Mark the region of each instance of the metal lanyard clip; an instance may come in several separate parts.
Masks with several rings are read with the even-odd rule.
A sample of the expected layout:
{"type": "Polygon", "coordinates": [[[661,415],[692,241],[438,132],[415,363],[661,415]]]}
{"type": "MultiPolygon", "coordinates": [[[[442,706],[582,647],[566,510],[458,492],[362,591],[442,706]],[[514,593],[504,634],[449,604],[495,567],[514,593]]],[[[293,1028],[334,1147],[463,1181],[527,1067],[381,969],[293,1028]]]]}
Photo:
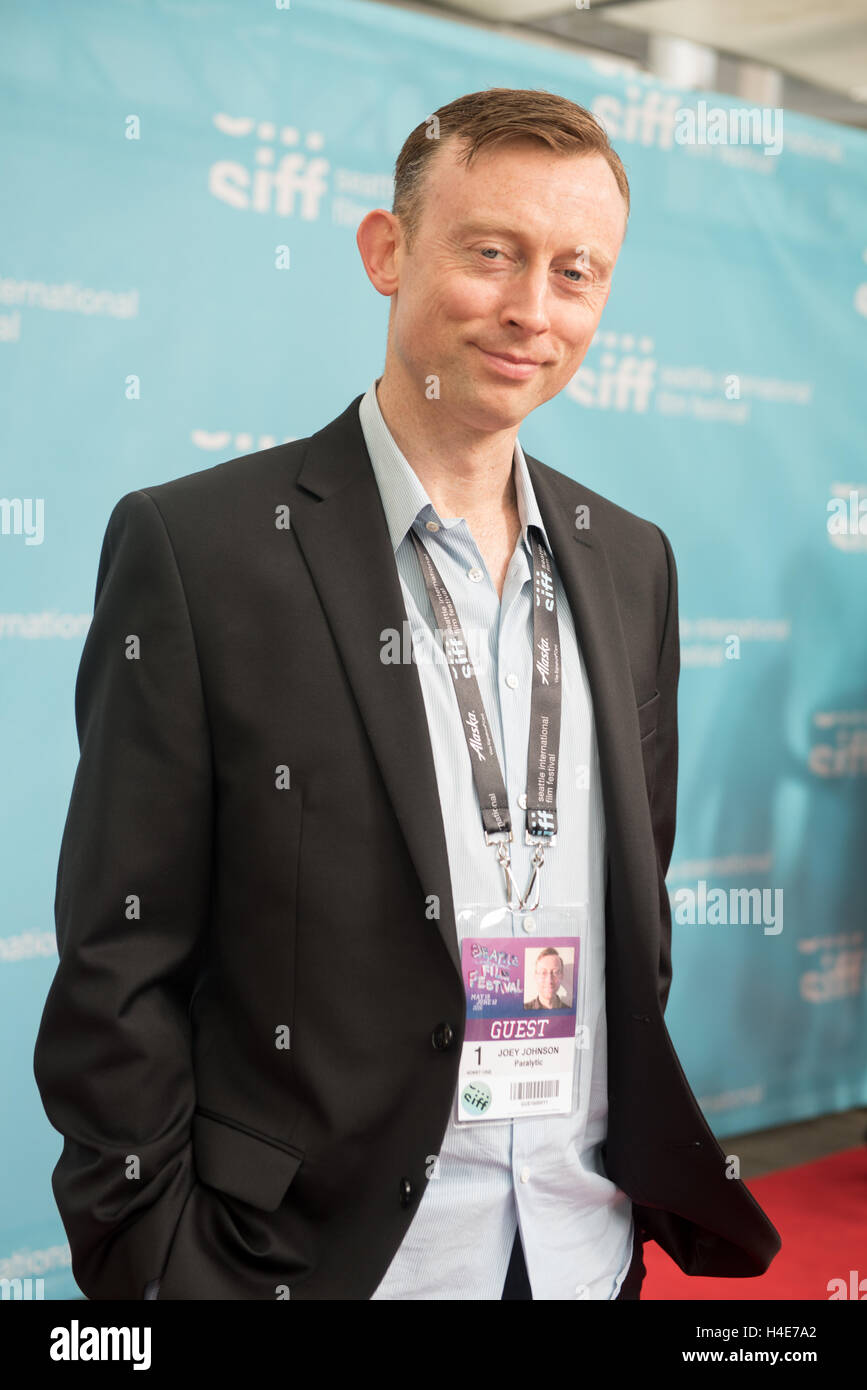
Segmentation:
{"type": "Polygon", "coordinates": [[[512,874],[510,864],[510,853],[507,842],[501,841],[495,845],[498,862],[503,867],[508,909],[513,912],[533,912],[540,906],[541,885],[539,871],[544,862],[544,846],[537,844],[532,857],[533,871],[523,898],[518,891],[517,884],[512,874]],[[535,901],[531,903],[527,902],[535,885],[536,893],[535,901]],[[517,903],[512,901],[512,889],[518,897],[517,903]]]}

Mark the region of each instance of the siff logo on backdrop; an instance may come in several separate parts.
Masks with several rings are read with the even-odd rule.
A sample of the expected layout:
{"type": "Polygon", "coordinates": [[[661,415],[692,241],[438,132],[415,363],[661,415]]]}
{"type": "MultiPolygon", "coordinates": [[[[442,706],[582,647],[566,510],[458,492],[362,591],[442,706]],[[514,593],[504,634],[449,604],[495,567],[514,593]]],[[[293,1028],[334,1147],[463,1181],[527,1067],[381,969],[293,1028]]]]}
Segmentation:
{"type": "Polygon", "coordinates": [[[326,140],[322,131],[312,129],[303,135],[295,125],[218,113],[211,118],[218,132],[237,142],[234,158],[219,158],[208,169],[208,191],[217,199],[234,210],[274,215],[283,218],[299,217],[303,222],[319,222],[329,215],[332,223],[355,233],[361,220],[372,208],[391,205],[394,185],[391,173],[333,166],[321,153],[326,140]]]}
{"type": "MultiPolygon", "coordinates": [[[[675,90],[654,76],[639,72],[608,56],[590,59],[592,68],[606,78],[626,78],[620,91],[600,90],[590,101],[590,108],[613,141],[631,143],[668,152],[708,153],[724,162],[761,175],[776,171],[777,159],[764,157],[781,153],[783,149],[783,111],[778,108],[739,108],[733,100],[722,99],[722,104],[712,107],[692,93],[675,90]]],[[[785,129],[785,153],[837,164],[845,162],[845,151],[839,140],[802,128],[796,117],[785,129]]]]}
{"type": "Polygon", "coordinates": [[[856,708],[847,710],[818,710],[813,713],[811,731],[811,745],[807,760],[810,773],[821,778],[867,777],[867,709],[856,708]]]}
{"type": "Polygon", "coordinates": [[[290,217],[299,213],[302,220],[315,221],[320,217],[320,201],[329,190],[325,176],[330,170],[330,162],[316,153],[324,147],[324,135],[314,129],[302,136],[298,129],[291,125],[278,126],[271,121],[258,121],[252,117],[234,117],[224,113],[213,115],[214,126],[223,134],[238,140],[254,139],[257,147],[244,149],[245,163],[238,159],[219,159],[208,170],[208,189],[213,196],[235,208],[290,217]]]}
{"type": "Polygon", "coordinates": [[[283,436],[279,439],[275,435],[262,433],[257,436],[247,431],[233,432],[229,430],[208,430],[198,427],[191,429],[191,441],[197,449],[218,453],[226,457],[239,457],[257,451],[273,448],[279,443],[291,442],[297,437],[293,435],[283,436]]]}
{"type": "Polygon", "coordinates": [[[587,359],[565,386],[566,395],[585,408],[645,414],[651,408],[661,415],[741,425],[749,421],[752,402],[805,405],[812,401],[813,383],[747,375],[738,370],[714,371],[697,364],[679,366],[658,362],[653,338],[644,334],[602,330],[592,339],[587,359]]]}
{"type": "Polygon", "coordinates": [[[863,930],[855,930],[798,940],[798,952],[809,958],[803,963],[806,968],[801,972],[799,986],[800,996],[811,1004],[822,1004],[849,997],[859,998],[864,990],[865,943],[863,930]]]}

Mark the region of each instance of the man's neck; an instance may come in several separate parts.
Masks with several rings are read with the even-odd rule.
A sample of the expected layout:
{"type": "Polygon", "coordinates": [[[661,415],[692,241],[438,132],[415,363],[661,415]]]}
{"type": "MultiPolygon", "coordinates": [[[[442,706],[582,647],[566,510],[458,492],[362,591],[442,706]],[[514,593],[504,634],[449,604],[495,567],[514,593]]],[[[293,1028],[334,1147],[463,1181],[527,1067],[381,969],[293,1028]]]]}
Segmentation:
{"type": "Polygon", "coordinates": [[[469,430],[448,418],[439,401],[416,402],[412,395],[396,393],[384,375],[376,387],[377,400],[384,420],[397,445],[422,483],[439,515],[444,518],[462,516],[479,525],[507,517],[512,522],[519,517],[513,463],[517,428],[489,434],[469,430]]]}

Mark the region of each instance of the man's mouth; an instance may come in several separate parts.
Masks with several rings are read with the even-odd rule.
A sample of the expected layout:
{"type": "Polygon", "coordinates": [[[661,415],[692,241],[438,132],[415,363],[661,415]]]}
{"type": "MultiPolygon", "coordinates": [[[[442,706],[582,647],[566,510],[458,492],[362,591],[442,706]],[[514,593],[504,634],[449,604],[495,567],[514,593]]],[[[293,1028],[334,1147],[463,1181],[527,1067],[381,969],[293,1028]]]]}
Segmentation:
{"type": "Polygon", "coordinates": [[[542,364],[541,359],[529,358],[524,358],[516,354],[505,354],[493,352],[476,345],[484,358],[498,374],[514,379],[522,380],[531,377],[542,364]]]}

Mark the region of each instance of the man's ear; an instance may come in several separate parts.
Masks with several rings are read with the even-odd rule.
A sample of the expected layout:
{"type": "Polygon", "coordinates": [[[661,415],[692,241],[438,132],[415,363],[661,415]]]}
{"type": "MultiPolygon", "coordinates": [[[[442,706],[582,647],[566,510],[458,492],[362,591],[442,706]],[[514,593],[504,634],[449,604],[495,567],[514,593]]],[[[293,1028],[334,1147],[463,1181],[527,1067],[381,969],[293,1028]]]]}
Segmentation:
{"type": "Polygon", "coordinates": [[[357,230],[356,240],[365,270],[373,286],[383,295],[389,297],[397,290],[399,281],[398,264],[396,253],[402,242],[400,225],[395,215],[382,208],[370,211],[362,220],[357,230]]]}

